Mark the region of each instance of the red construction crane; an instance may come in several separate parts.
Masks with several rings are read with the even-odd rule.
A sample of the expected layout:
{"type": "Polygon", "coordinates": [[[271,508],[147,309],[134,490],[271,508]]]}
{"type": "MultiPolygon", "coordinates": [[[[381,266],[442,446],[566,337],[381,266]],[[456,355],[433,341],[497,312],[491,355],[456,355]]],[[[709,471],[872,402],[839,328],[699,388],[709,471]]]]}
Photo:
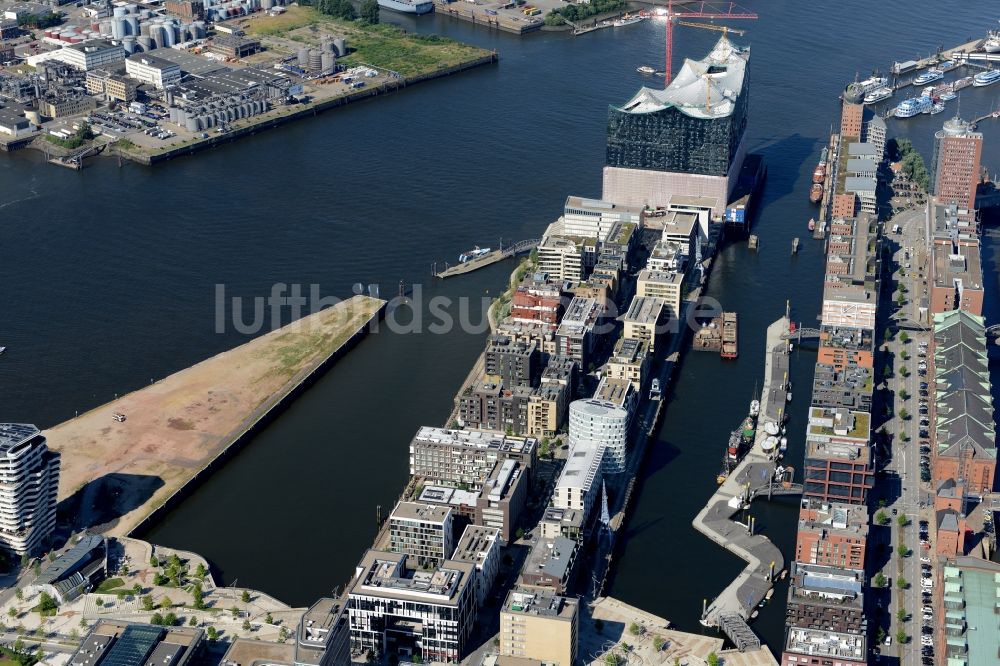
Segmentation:
{"type": "Polygon", "coordinates": [[[666,49],[665,86],[670,84],[672,73],[673,26],[675,20],[679,18],[738,19],[758,19],[757,13],[745,11],[734,2],[713,3],[703,0],[696,4],[689,4],[685,6],[685,11],[674,13],[673,0],[668,0],[668,6],[666,18],[666,49]],[[687,11],[687,8],[697,8],[697,11],[687,11]]]}

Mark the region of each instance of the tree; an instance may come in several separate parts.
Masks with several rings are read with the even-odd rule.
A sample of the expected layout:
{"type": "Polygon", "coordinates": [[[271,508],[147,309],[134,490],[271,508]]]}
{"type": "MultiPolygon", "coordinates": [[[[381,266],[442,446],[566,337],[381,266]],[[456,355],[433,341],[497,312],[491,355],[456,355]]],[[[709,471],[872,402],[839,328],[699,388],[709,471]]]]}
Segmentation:
{"type": "Polygon", "coordinates": [[[180,622],[177,616],[172,612],[168,612],[164,618],[164,626],[177,626],[180,622]]]}
{"type": "Polygon", "coordinates": [[[249,603],[251,601],[251,597],[249,591],[245,590],[244,590],[241,595],[241,601],[245,604],[249,603]]]}
{"type": "Polygon", "coordinates": [[[137,583],[133,586],[132,591],[133,595],[137,596],[141,595],[141,594],[143,590],[141,583],[137,583]]]}
{"type": "Polygon", "coordinates": [[[876,522],[880,525],[887,525],[890,521],[889,517],[884,511],[880,510],[876,515],[876,522]]]}
{"type": "Polygon", "coordinates": [[[55,615],[58,608],[58,604],[54,598],[46,592],[41,592],[39,598],[39,602],[36,609],[41,617],[55,615]]]}
{"type": "Polygon", "coordinates": [[[161,626],[164,624],[164,618],[159,612],[155,612],[150,619],[150,624],[161,626]]]}
{"type": "Polygon", "coordinates": [[[910,419],[910,415],[908,412],[905,408],[899,410],[898,415],[900,419],[905,421],[910,419]]]}
{"type": "Polygon", "coordinates": [[[192,627],[196,627],[198,624],[196,617],[192,615],[189,620],[188,624],[192,627]]]}
{"type": "Polygon", "coordinates": [[[206,568],[203,563],[199,563],[195,570],[195,577],[199,579],[204,579],[208,572],[206,568]]]}
{"type": "Polygon", "coordinates": [[[203,596],[203,592],[200,584],[195,584],[192,589],[192,596],[193,600],[192,604],[195,609],[200,610],[204,609],[205,605],[203,596]]]}
{"type": "Polygon", "coordinates": [[[360,12],[361,20],[372,25],[380,23],[380,10],[377,0],[364,0],[361,5],[360,12]]]}
{"type": "Polygon", "coordinates": [[[149,562],[151,567],[158,567],[159,565],[159,561],[155,555],[152,555],[149,562]]]}
{"type": "Polygon", "coordinates": [[[908,642],[909,637],[903,629],[901,629],[897,632],[896,637],[898,643],[903,644],[908,642]]]}
{"type": "Polygon", "coordinates": [[[33,564],[32,567],[33,572],[36,577],[40,574],[41,568],[40,562],[36,560],[33,564]]]}
{"type": "Polygon", "coordinates": [[[909,518],[904,514],[900,514],[897,519],[898,526],[902,528],[907,526],[910,522],[909,518]]]}
{"type": "Polygon", "coordinates": [[[900,622],[904,622],[907,619],[908,615],[907,611],[902,607],[897,610],[897,618],[900,622]]]}
{"type": "Polygon", "coordinates": [[[901,343],[905,345],[908,342],[909,338],[908,334],[904,331],[902,331],[899,336],[899,339],[901,343]]]}
{"type": "Polygon", "coordinates": [[[269,612],[268,612],[265,617],[265,623],[268,624],[274,624],[273,615],[269,612]]]}
{"type": "Polygon", "coordinates": [[[243,621],[242,627],[243,631],[248,632],[251,630],[251,624],[249,620],[248,619],[243,621]]]}
{"type": "Polygon", "coordinates": [[[662,650],[666,643],[665,639],[661,636],[657,635],[653,637],[653,644],[654,650],[658,652],[662,650]]]}
{"type": "MultiPolygon", "coordinates": [[[[288,628],[282,626],[279,631],[279,639],[282,643],[286,641],[289,636],[288,628]]],[[[371,652],[368,653],[371,654],[371,652]]],[[[375,662],[370,662],[373,663],[375,662]]]]}
{"type": "Polygon", "coordinates": [[[637,622],[632,622],[629,626],[629,633],[634,636],[639,636],[643,631],[641,626],[637,622]]]}
{"type": "Polygon", "coordinates": [[[708,666],[719,666],[719,658],[717,654],[713,651],[708,654],[706,659],[708,666]]]}
{"type": "Polygon", "coordinates": [[[24,600],[24,594],[22,589],[18,588],[15,593],[16,599],[20,602],[24,600]]]}
{"type": "Polygon", "coordinates": [[[230,610],[231,614],[234,619],[238,618],[240,613],[239,608],[235,606],[234,606],[230,608],[230,610]]]}
{"type": "Polygon", "coordinates": [[[873,579],[873,583],[875,587],[880,588],[884,588],[887,583],[887,579],[881,571],[877,572],[873,579]]]}
{"type": "Polygon", "coordinates": [[[172,601],[169,597],[165,596],[159,602],[160,608],[166,609],[172,607],[172,601]]]}
{"type": "Polygon", "coordinates": [[[911,551],[903,544],[899,544],[897,551],[899,557],[904,558],[910,555],[911,551]]]}
{"type": "Polygon", "coordinates": [[[519,527],[516,531],[516,536],[515,534],[517,540],[523,539],[524,537],[525,532],[524,532],[523,528],[519,527]]]}
{"type": "Polygon", "coordinates": [[[153,610],[154,606],[153,599],[151,595],[144,595],[141,600],[142,606],[145,611],[149,611],[153,610]]]}
{"type": "Polygon", "coordinates": [[[618,654],[614,653],[608,653],[605,657],[604,662],[606,666],[619,666],[622,662],[622,658],[618,654]]]}
{"type": "Polygon", "coordinates": [[[904,577],[900,576],[896,579],[896,584],[899,589],[905,589],[908,587],[908,583],[904,577]]]}
{"type": "Polygon", "coordinates": [[[120,572],[124,575],[128,575],[130,570],[130,569],[127,563],[123,563],[120,567],[120,572]]]}
{"type": "Polygon", "coordinates": [[[17,617],[18,613],[16,609],[12,606],[8,609],[8,616],[12,619],[17,617]]]}
{"type": "Polygon", "coordinates": [[[218,638],[218,631],[214,626],[210,626],[206,628],[206,633],[209,641],[215,642],[218,638]]]}

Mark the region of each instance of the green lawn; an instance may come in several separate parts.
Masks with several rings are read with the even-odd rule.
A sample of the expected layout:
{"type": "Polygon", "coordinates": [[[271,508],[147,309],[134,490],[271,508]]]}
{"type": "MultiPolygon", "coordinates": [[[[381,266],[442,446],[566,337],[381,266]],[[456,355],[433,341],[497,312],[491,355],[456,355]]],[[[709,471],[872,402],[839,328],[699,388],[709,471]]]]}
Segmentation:
{"type": "Polygon", "coordinates": [[[123,580],[120,578],[110,578],[103,581],[94,591],[96,593],[109,593],[114,591],[123,585],[123,580]]]}

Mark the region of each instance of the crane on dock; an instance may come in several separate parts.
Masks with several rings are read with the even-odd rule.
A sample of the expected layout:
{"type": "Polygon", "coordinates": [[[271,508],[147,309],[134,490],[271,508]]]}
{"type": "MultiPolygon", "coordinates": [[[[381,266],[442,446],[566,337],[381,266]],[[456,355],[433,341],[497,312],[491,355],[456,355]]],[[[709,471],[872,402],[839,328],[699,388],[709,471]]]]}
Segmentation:
{"type": "MultiPolygon", "coordinates": [[[[695,27],[707,27],[708,24],[681,23],[680,18],[733,19],[742,19],[755,20],[759,16],[754,12],[745,11],[734,2],[713,3],[703,0],[696,4],[687,5],[687,8],[697,7],[697,11],[687,11],[675,12],[673,0],[668,0],[666,19],[665,87],[670,83],[672,75],[673,28],[674,22],[695,27]],[[725,8],[724,11],[719,5],[725,8]]],[[[716,29],[715,25],[710,29],[716,29]]],[[[725,28],[723,30],[734,31],[725,28]]]]}

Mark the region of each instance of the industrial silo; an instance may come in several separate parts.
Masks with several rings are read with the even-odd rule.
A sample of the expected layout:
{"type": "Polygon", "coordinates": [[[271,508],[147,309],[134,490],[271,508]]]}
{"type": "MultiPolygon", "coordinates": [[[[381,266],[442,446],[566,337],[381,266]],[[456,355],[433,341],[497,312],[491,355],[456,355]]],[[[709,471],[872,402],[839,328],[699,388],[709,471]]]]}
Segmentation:
{"type": "Polygon", "coordinates": [[[322,67],[322,55],[321,51],[315,49],[309,50],[309,69],[312,71],[319,71],[322,67]]]}
{"type": "Polygon", "coordinates": [[[138,48],[141,47],[142,51],[150,51],[153,47],[153,42],[151,38],[147,35],[143,36],[140,36],[136,38],[138,48]]]}
{"type": "Polygon", "coordinates": [[[126,35],[136,36],[140,34],[140,25],[138,17],[134,15],[131,15],[125,18],[126,24],[126,35]]]}
{"type": "Polygon", "coordinates": [[[126,53],[130,55],[136,53],[136,37],[132,36],[125,36],[122,41],[122,45],[126,53]]]}
{"type": "Polygon", "coordinates": [[[338,57],[343,57],[347,55],[347,48],[345,39],[341,38],[334,38],[333,43],[335,48],[335,52],[338,57]]]}
{"type": "Polygon", "coordinates": [[[298,51],[298,65],[303,68],[307,68],[309,63],[309,49],[305,47],[300,47],[298,51]]]}
{"type": "Polygon", "coordinates": [[[165,41],[164,44],[166,47],[170,47],[177,43],[176,34],[176,27],[171,24],[166,24],[162,26],[165,37],[165,41]]]}
{"type": "Polygon", "coordinates": [[[272,9],[274,6],[274,0],[261,0],[261,8],[266,11],[272,9]]]}
{"type": "Polygon", "coordinates": [[[201,39],[205,38],[206,34],[206,30],[204,21],[195,21],[192,25],[193,37],[196,39],[201,39]]]}
{"type": "Polygon", "coordinates": [[[323,52],[321,57],[322,65],[321,67],[322,71],[326,73],[334,71],[336,66],[336,57],[333,53],[327,52],[323,52]]]}
{"type": "Polygon", "coordinates": [[[124,17],[128,14],[128,10],[124,7],[115,7],[113,10],[113,17],[117,18],[124,17]]]}
{"type": "Polygon", "coordinates": [[[185,122],[185,126],[188,131],[193,132],[201,131],[203,128],[198,117],[192,115],[188,116],[185,122]]]}
{"type": "Polygon", "coordinates": [[[126,23],[125,18],[117,16],[112,19],[112,39],[121,39],[124,37],[126,28],[125,27],[126,23]]]}

